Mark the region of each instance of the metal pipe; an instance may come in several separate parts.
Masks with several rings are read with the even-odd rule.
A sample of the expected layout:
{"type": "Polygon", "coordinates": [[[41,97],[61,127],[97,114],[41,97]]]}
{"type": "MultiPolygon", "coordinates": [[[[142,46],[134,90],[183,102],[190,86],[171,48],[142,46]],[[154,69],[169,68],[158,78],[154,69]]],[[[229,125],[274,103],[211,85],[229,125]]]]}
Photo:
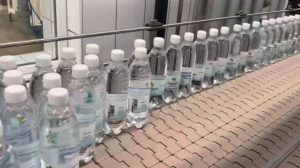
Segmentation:
{"type": "MultiPolygon", "coordinates": [[[[147,31],[163,29],[170,27],[174,27],[179,26],[196,24],[206,22],[217,21],[221,20],[234,19],[240,19],[244,17],[244,16],[228,16],[224,17],[208,19],[192,21],[178,23],[166,24],[161,26],[149,27],[142,27],[129,29],[117,30],[108,31],[85,34],[76,35],[72,36],[56,37],[44,39],[38,39],[22,41],[13,42],[3,43],[0,44],[0,48],[4,48],[21,46],[28,45],[43,43],[47,43],[61,41],[78,39],[85,38],[108,35],[117,34],[127,33],[141,31],[147,31]]],[[[269,14],[286,12],[293,11],[299,11],[300,9],[300,8],[296,8],[298,9],[288,10],[274,11],[258,13],[249,14],[245,15],[245,17],[248,17],[260,15],[265,15],[269,14]]]]}

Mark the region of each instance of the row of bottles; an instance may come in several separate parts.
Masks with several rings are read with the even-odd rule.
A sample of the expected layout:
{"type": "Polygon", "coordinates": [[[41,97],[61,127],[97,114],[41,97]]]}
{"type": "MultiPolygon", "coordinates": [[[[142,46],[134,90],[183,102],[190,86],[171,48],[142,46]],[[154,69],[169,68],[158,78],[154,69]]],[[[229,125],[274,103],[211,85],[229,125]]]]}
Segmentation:
{"type": "Polygon", "coordinates": [[[79,163],[88,163],[93,157],[96,144],[100,144],[107,133],[117,135],[124,129],[134,126],[140,128],[146,123],[149,109],[158,108],[164,104],[173,102],[180,98],[223,83],[236,77],[263,67],[289,56],[296,54],[300,48],[299,34],[300,30],[300,15],[286,17],[253,22],[251,27],[250,23],[235,24],[230,35],[230,28],[223,26],[220,30],[213,28],[207,33],[201,30],[197,32],[197,38],[194,42],[194,34],[189,32],[184,34],[184,40],[181,44],[181,37],[177,35],[170,35],[170,45],[165,51],[165,40],[160,37],[154,38],[153,47],[148,54],[146,47],[146,42],[141,39],[134,40],[135,51],[130,55],[128,64],[124,64],[124,51],[117,49],[111,50],[111,61],[107,67],[103,67],[103,62],[99,54],[99,45],[89,43],[86,47],[86,55],[82,64],[76,63],[75,48],[63,48],[61,52],[61,61],[56,71],[53,70],[50,56],[44,55],[36,57],[36,69],[33,74],[28,87],[24,81],[22,72],[17,70],[16,59],[11,56],[0,57],[0,117],[3,128],[3,136],[0,136],[1,151],[0,160],[0,167],[8,168],[15,167],[19,164],[26,168],[53,167],[65,168],[72,167],[79,167],[79,163]]]}

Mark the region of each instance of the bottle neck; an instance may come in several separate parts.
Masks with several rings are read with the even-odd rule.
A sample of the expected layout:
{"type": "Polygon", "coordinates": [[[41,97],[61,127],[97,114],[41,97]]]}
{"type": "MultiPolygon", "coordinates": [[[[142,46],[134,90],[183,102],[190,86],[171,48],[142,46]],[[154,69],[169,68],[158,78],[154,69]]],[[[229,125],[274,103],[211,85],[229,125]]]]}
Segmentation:
{"type": "Polygon", "coordinates": [[[62,58],[62,60],[61,64],[65,67],[71,67],[76,64],[76,59],[67,60],[62,58]]]}
{"type": "Polygon", "coordinates": [[[36,66],[36,72],[51,72],[52,71],[52,67],[51,66],[47,67],[44,67],[36,66]]]}
{"type": "Polygon", "coordinates": [[[227,38],[228,38],[229,34],[221,34],[220,37],[227,38]]]}
{"type": "Polygon", "coordinates": [[[99,71],[98,67],[88,67],[89,72],[98,72],[99,71]]]}
{"type": "Polygon", "coordinates": [[[180,46],[180,42],[179,44],[175,44],[171,43],[171,47],[175,48],[179,48],[180,46]]]}

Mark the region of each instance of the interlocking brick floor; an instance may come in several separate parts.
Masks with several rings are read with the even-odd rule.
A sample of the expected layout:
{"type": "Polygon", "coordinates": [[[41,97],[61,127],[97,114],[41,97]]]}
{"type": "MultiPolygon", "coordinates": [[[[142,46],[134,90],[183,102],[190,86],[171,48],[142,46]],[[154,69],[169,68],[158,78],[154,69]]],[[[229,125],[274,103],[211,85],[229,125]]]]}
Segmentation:
{"type": "MultiPolygon", "coordinates": [[[[190,167],[203,168],[207,167],[220,168],[250,167],[248,168],[264,167],[282,155],[289,146],[299,140],[300,124],[300,56],[294,56],[262,69],[228,82],[224,84],[180,100],[176,103],[168,105],[152,112],[147,125],[142,129],[130,129],[116,137],[107,137],[102,145],[98,146],[96,150],[96,155],[93,162],[83,167],[90,168],[104,167],[123,168],[130,167],[137,168],[144,167],[163,168],[172,167],[183,168],[190,167]]],[[[300,167],[300,149],[295,156],[282,163],[284,168],[291,167],[300,167]]]]}

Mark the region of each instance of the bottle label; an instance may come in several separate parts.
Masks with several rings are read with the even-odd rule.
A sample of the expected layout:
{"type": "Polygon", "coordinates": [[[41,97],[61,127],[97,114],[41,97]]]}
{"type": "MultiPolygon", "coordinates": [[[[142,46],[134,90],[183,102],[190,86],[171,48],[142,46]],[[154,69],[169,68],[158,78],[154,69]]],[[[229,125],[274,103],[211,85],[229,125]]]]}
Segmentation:
{"type": "Polygon", "coordinates": [[[241,52],[240,56],[239,57],[238,64],[241,65],[245,65],[246,63],[246,59],[248,55],[248,52],[241,52]]]}
{"type": "Polygon", "coordinates": [[[196,81],[202,81],[204,77],[205,71],[205,66],[201,65],[196,65],[193,70],[193,80],[196,81]]]}
{"type": "Polygon", "coordinates": [[[29,122],[32,122],[21,116],[17,118],[11,119],[11,124],[9,127],[5,127],[4,130],[4,139],[5,143],[13,146],[19,158],[20,163],[23,167],[38,168],[40,167],[39,143],[37,133],[37,128],[30,125],[29,122]]]}
{"type": "MultiPolygon", "coordinates": [[[[96,110],[96,133],[102,132],[104,129],[105,110],[105,104],[106,98],[105,98],[106,93],[104,92],[102,93],[97,96],[97,100],[96,103],[97,105],[95,106],[96,110]]],[[[99,93],[97,90],[95,91],[99,93]]]]}
{"type": "Polygon", "coordinates": [[[150,89],[148,88],[133,88],[129,87],[128,93],[129,107],[130,108],[129,110],[133,113],[141,113],[148,112],[149,106],[150,93],[150,89]]]}
{"type": "Polygon", "coordinates": [[[205,76],[208,77],[212,77],[214,73],[213,71],[214,67],[214,66],[213,62],[207,62],[207,64],[205,66],[205,76]]]}
{"type": "Polygon", "coordinates": [[[168,72],[166,79],[166,89],[172,91],[174,95],[177,95],[179,88],[180,76],[180,72],[176,72],[170,73],[168,72]]]}
{"type": "Polygon", "coordinates": [[[193,71],[192,73],[192,68],[182,67],[181,76],[181,80],[180,84],[183,85],[191,85],[192,81],[192,77],[193,71]]]}
{"type": "Polygon", "coordinates": [[[97,125],[93,124],[81,123],[79,128],[79,132],[80,140],[81,141],[80,144],[81,149],[84,148],[86,148],[86,150],[92,150],[94,148],[95,142],[95,126],[97,125]]]}
{"type": "Polygon", "coordinates": [[[59,156],[60,162],[64,163],[65,164],[60,164],[62,165],[58,167],[75,168],[79,168],[79,149],[78,147],[74,147],[72,148],[64,148],[59,150],[59,156]]]}
{"type": "Polygon", "coordinates": [[[152,78],[151,83],[151,96],[159,96],[163,95],[164,90],[165,86],[165,78],[167,77],[163,76],[154,76],[156,77],[152,78]]]}
{"type": "Polygon", "coordinates": [[[127,115],[128,107],[128,101],[127,94],[107,94],[106,99],[106,105],[108,113],[108,120],[111,121],[121,121],[125,119],[127,115]]]}
{"type": "Polygon", "coordinates": [[[216,73],[223,73],[225,71],[228,60],[227,58],[218,58],[218,60],[216,68],[216,73]]]}

